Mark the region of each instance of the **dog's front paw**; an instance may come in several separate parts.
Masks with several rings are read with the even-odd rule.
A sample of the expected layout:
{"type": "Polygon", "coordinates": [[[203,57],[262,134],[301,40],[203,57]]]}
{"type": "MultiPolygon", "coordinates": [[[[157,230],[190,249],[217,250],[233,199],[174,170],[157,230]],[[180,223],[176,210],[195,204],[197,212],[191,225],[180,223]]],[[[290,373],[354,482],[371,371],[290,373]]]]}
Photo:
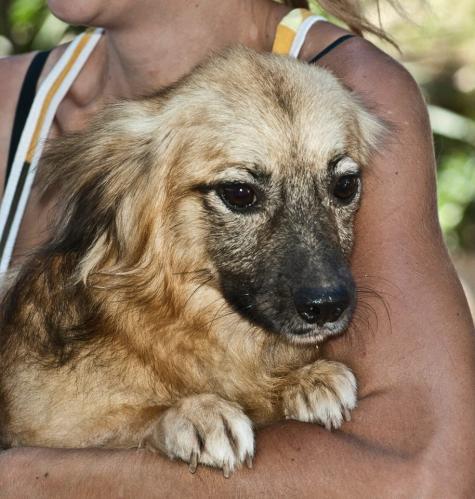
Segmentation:
{"type": "Polygon", "coordinates": [[[356,395],[357,386],[355,377],[350,369],[341,363],[324,360],[320,360],[312,364],[304,367],[292,374],[292,382],[284,391],[282,395],[283,411],[286,418],[306,422],[315,422],[323,425],[329,430],[340,427],[344,419],[350,420],[350,411],[356,407],[357,400],[356,395]]]}
{"type": "Polygon", "coordinates": [[[198,464],[201,463],[222,469],[226,478],[244,462],[251,468],[254,451],[254,436],[251,422],[238,405],[211,394],[204,394],[185,398],[165,412],[159,420],[153,427],[144,442],[146,447],[160,450],[173,459],[178,458],[189,463],[190,472],[195,472],[198,464]]]}

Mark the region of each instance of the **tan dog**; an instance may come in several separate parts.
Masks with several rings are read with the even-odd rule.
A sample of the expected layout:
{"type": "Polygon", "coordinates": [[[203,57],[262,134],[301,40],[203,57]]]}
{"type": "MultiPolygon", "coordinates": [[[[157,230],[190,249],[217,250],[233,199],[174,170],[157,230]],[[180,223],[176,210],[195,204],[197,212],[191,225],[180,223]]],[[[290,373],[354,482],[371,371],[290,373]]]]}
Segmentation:
{"type": "Polygon", "coordinates": [[[355,288],[347,263],[352,244],[352,223],[361,193],[360,168],[366,164],[381,126],[332,75],[321,69],[280,57],[235,48],[211,59],[174,86],[150,98],[117,104],[105,110],[86,131],[53,142],[41,167],[47,173],[49,189],[58,189],[65,204],[54,237],[25,264],[3,301],[0,340],[0,440],[4,446],[107,447],[149,447],[188,462],[193,472],[199,462],[220,468],[227,475],[254,455],[253,426],[288,418],[338,428],[356,405],[356,381],[348,367],[318,358],[315,344],[347,328],[355,303],[355,288]]]}

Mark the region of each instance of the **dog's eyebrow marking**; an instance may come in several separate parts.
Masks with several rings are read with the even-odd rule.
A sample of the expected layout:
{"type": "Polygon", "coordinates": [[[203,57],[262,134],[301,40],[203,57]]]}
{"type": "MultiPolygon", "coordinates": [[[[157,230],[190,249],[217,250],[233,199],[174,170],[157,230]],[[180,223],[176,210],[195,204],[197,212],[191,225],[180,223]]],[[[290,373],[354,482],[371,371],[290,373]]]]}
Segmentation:
{"type": "Polygon", "coordinates": [[[251,175],[258,181],[263,181],[267,180],[271,177],[271,173],[267,171],[255,163],[254,165],[244,167],[249,173],[251,175]]]}
{"type": "Polygon", "coordinates": [[[260,183],[267,181],[271,176],[271,174],[258,164],[248,163],[250,164],[239,164],[225,165],[219,172],[218,180],[226,180],[230,179],[235,180],[254,180],[260,183]]]}
{"type": "Polygon", "coordinates": [[[350,157],[344,154],[343,154],[336,157],[329,162],[329,166],[332,171],[334,175],[357,174],[359,173],[360,169],[359,165],[350,157]]]}
{"type": "Polygon", "coordinates": [[[216,188],[219,184],[228,182],[233,183],[239,182],[255,184],[264,184],[269,181],[272,174],[256,164],[251,164],[235,163],[223,165],[217,172],[213,180],[206,183],[199,183],[192,187],[192,190],[206,194],[216,188]]]}

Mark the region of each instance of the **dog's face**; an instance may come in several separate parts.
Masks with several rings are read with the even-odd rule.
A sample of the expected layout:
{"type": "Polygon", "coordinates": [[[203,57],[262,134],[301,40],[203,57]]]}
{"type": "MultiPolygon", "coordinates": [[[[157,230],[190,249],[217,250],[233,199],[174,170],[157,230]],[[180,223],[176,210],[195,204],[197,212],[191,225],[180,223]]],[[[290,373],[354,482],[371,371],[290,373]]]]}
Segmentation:
{"type": "Polygon", "coordinates": [[[291,337],[296,341],[314,341],[342,331],[348,324],[355,302],[355,289],[346,258],[351,247],[352,233],[351,222],[361,193],[361,178],[358,163],[337,151],[319,168],[308,158],[288,158],[280,168],[272,168],[264,163],[240,163],[226,167],[209,182],[199,186],[207,228],[206,244],[211,258],[218,272],[222,291],[227,301],[244,317],[270,331],[291,337]]]}
{"type": "Polygon", "coordinates": [[[369,147],[379,126],[337,81],[326,72],[291,61],[238,54],[224,74],[218,62],[191,81],[186,114],[177,118],[172,132],[177,137],[174,149],[182,152],[174,160],[168,187],[170,199],[177,200],[169,210],[175,223],[178,219],[176,246],[184,246],[206,264],[199,266],[213,269],[214,278],[207,286],[217,286],[234,310],[252,323],[297,342],[315,342],[344,330],[349,323],[355,303],[355,287],[347,260],[351,250],[353,235],[352,223],[362,192],[362,164],[367,160],[369,147]]]}

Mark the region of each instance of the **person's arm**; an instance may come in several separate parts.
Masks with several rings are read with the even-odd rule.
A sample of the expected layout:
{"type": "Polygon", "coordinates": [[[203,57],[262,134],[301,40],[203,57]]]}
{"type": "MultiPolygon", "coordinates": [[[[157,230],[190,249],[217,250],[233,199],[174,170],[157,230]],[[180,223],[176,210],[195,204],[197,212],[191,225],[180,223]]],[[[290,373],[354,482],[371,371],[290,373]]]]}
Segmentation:
{"type": "MultiPolygon", "coordinates": [[[[109,497],[270,497],[369,497],[382,497],[390,492],[417,492],[422,488],[418,481],[422,473],[420,464],[411,456],[378,441],[379,436],[360,439],[349,427],[345,432],[330,433],[315,425],[296,423],[283,423],[257,432],[257,453],[252,470],[246,468],[236,471],[230,479],[225,479],[221,472],[201,466],[193,476],[184,463],[171,461],[158,455],[142,450],[119,451],[97,450],[14,449],[0,455],[0,494],[2,498],[32,497],[43,499],[83,497],[102,499],[109,497]]],[[[377,405],[368,400],[362,402],[352,426],[357,428],[365,420],[374,418],[377,405]]]]}
{"type": "Polygon", "coordinates": [[[362,291],[354,325],[347,334],[327,345],[326,354],[347,362],[355,371],[359,380],[360,405],[340,431],[330,433],[312,424],[284,423],[257,432],[257,454],[253,470],[239,470],[227,481],[219,472],[201,468],[194,476],[189,473],[186,465],[140,451],[129,451],[18,449],[0,454],[0,489],[5,497],[116,497],[137,495],[143,497],[179,496],[208,497],[245,496],[336,497],[468,497],[475,494],[473,429],[475,425],[475,346],[472,321],[460,286],[443,243],[436,212],[434,160],[431,135],[424,103],[411,77],[393,61],[362,40],[353,39],[323,60],[346,84],[362,95],[381,116],[393,124],[393,129],[365,174],[363,203],[357,218],[357,238],[352,267],[362,291]],[[379,293],[386,305],[367,291],[370,287],[379,293]]]}

